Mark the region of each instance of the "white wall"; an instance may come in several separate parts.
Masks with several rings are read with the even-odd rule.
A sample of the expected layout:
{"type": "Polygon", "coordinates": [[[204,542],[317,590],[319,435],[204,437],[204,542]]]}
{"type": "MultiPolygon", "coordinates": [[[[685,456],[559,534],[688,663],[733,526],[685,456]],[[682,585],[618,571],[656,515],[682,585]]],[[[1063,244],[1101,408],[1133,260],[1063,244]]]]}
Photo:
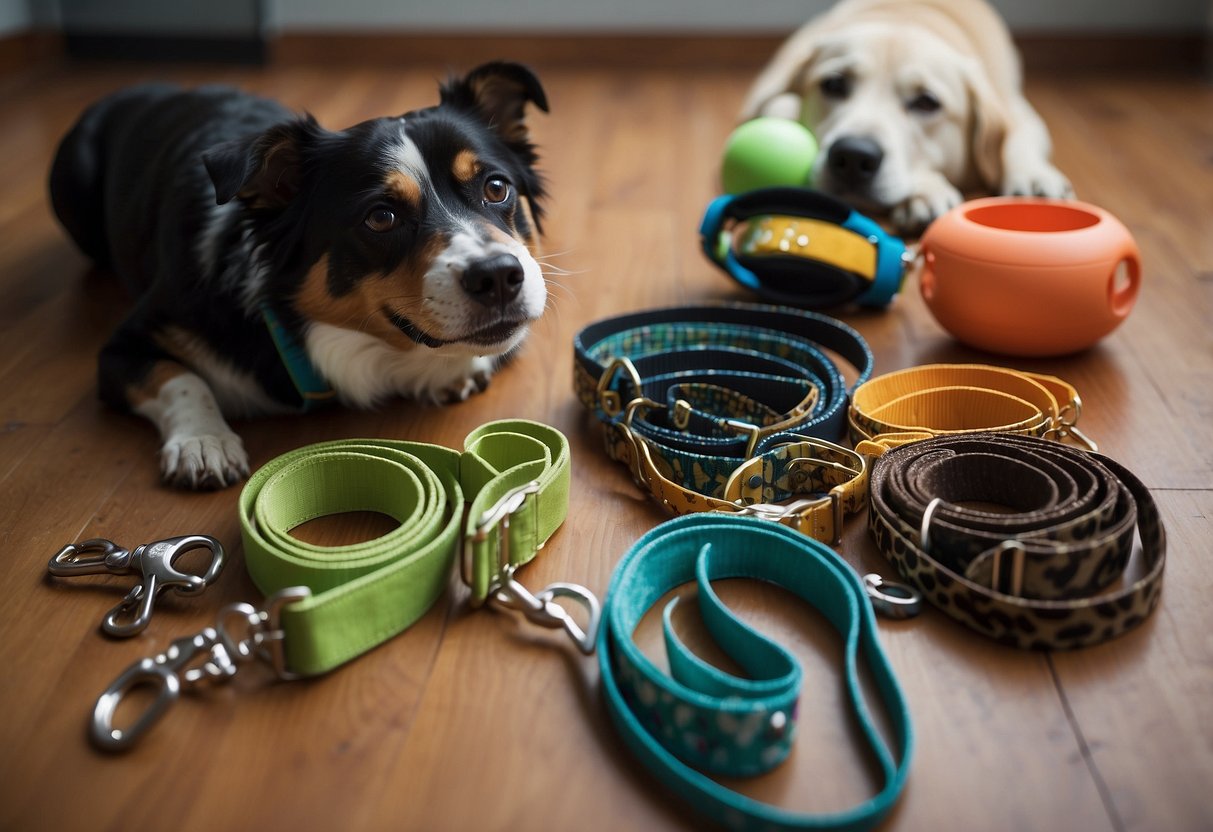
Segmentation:
{"type": "MultiPolygon", "coordinates": [[[[274,22],[284,31],[325,29],[346,30],[379,30],[506,31],[513,32],[602,30],[611,31],[788,32],[817,11],[831,4],[831,0],[445,0],[271,0],[274,22]]],[[[1046,32],[1085,31],[1204,31],[1210,11],[1210,0],[992,0],[1014,30],[1046,32]]]]}
{"type": "Polygon", "coordinates": [[[0,0],[0,37],[5,37],[27,31],[31,27],[32,21],[28,0],[0,0]]]}
{"type": "MultiPolygon", "coordinates": [[[[566,31],[611,31],[787,33],[833,0],[264,0],[266,15],[273,28],[283,31],[345,30],[350,31],[496,31],[516,33],[566,31]]],[[[1213,26],[1213,0],[991,0],[1015,30],[1040,32],[1099,31],[1144,32],[1209,31],[1213,26]]],[[[247,21],[247,8],[257,1],[229,0],[0,0],[0,36],[31,28],[58,28],[62,5],[89,12],[102,23],[123,7],[154,8],[156,18],[170,17],[179,31],[220,30],[232,27],[221,12],[237,10],[235,16],[247,21]]]]}

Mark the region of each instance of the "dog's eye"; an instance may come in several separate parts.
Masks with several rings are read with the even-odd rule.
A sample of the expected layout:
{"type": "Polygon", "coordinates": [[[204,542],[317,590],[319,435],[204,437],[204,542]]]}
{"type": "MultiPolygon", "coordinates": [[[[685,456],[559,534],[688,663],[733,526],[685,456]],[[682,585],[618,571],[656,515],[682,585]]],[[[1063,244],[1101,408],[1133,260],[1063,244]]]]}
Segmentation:
{"type": "Polygon", "coordinates": [[[909,102],[907,106],[910,110],[921,113],[926,114],[937,112],[941,107],[940,101],[932,94],[924,91],[919,93],[913,98],[909,102]]]}
{"type": "Polygon", "coordinates": [[[483,190],[484,198],[488,203],[497,204],[504,202],[510,196],[510,183],[502,177],[493,177],[486,180],[483,190]]]}
{"type": "Polygon", "coordinates": [[[364,220],[364,225],[370,230],[376,233],[382,233],[395,229],[399,224],[399,219],[395,212],[387,208],[379,207],[370,211],[364,220]]]}
{"type": "Polygon", "coordinates": [[[841,74],[833,74],[827,76],[820,81],[819,86],[821,91],[826,97],[840,99],[849,96],[851,89],[851,82],[848,76],[841,74]]]}

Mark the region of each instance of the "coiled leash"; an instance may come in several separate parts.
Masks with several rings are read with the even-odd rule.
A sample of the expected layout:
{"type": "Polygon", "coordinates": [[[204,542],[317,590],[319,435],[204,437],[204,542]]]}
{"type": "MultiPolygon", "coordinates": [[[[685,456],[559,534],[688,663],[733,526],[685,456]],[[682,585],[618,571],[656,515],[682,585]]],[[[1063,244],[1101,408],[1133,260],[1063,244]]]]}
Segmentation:
{"type": "Polygon", "coordinates": [[[907,704],[877,637],[875,620],[862,581],[844,561],[826,546],[779,525],[751,517],[699,514],[667,521],[636,541],[617,566],[607,595],[598,656],[608,711],[629,748],[664,785],[690,802],[699,812],[732,829],[861,830],[873,827],[889,812],[904,786],[914,745],[907,704]],[[718,599],[710,582],[735,577],[766,580],[788,589],[823,613],[844,640],[844,675],[848,701],[867,745],[878,759],[884,782],[879,793],[849,810],[830,814],[799,814],[761,802],[722,786],[708,775],[748,776],[771,770],[786,758],[796,733],[797,702],[804,674],[792,654],[747,626],[718,599]],[[692,581],[697,584],[699,608],[710,636],[747,672],[748,679],[726,674],[692,654],[674,632],[671,622],[673,600],[664,609],[663,622],[670,673],[659,668],[635,644],[631,635],[646,612],[669,590],[692,581]],[[896,750],[888,748],[875,728],[859,682],[858,659],[863,658],[891,724],[896,750]]]}
{"type": "Polygon", "coordinates": [[[903,242],[883,230],[877,223],[825,194],[805,188],[777,187],[718,197],[708,205],[700,225],[701,245],[706,256],[736,281],[769,301],[822,309],[851,301],[866,306],[886,307],[900,290],[910,257],[903,242]]]}
{"type": "Polygon", "coordinates": [[[869,527],[879,549],[896,566],[902,577],[945,613],[976,631],[1009,645],[1037,649],[1069,649],[1100,643],[1134,628],[1147,618],[1159,601],[1165,560],[1165,532],[1157,507],[1145,486],[1127,468],[1104,456],[1033,437],[998,434],[971,434],[936,438],[893,448],[872,465],[869,527]],[[1118,589],[1133,549],[1135,527],[1141,539],[1145,575],[1118,589]],[[1012,513],[996,513],[971,507],[975,503],[992,503],[1012,509],[1012,513]]]}
{"type": "Polygon", "coordinates": [[[145,733],[186,686],[231,678],[244,663],[263,659],[283,679],[324,674],[402,632],[425,613],[446,588],[452,564],[458,558],[475,605],[493,597],[544,626],[561,627],[587,652],[593,641],[551,598],[570,595],[596,614],[598,604],[583,588],[560,584],[533,596],[513,579],[513,570],[531,560],[566,517],[570,482],[568,442],[558,430],[535,422],[513,420],[488,423],[467,436],[464,452],[430,444],[387,440],[351,440],[315,444],[280,456],[253,474],[240,496],[239,507],[246,566],[255,584],[268,598],[263,607],[234,603],[220,612],[215,626],[174,642],[164,653],[133,663],[98,699],[93,714],[91,737],[103,750],[124,750],[145,733]],[[351,511],[378,511],[399,522],[399,527],[378,539],[344,546],[320,547],[291,537],[289,530],[315,517],[351,511]],[[138,683],[156,686],[159,694],[129,729],[115,729],[112,718],[123,696],[138,683]]]}
{"type": "Polygon", "coordinates": [[[604,424],[608,455],[627,464],[637,485],[671,513],[719,510],[754,514],[790,525],[828,543],[840,538],[843,514],[863,507],[867,487],[863,457],[830,442],[843,434],[849,397],[847,381],[825,350],[832,351],[854,366],[860,384],[871,374],[873,359],[867,344],[855,330],[833,318],[801,310],[755,303],[673,308],[609,318],[587,326],[575,337],[575,390],[581,403],[604,424]]]}
{"type": "Polygon", "coordinates": [[[880,453],[863,442],[877,441],[886,447],[943,435],[988,431],[1056,439],[1072,438],[1089,450],[1097,450],[1096,444],[1076,428],[1083,404],[1075,388],[1057,377],[980,364],[938,364],[920,366],[878,376],[855,388],[848,417],[852,441],[862,453],[880,453]]]}

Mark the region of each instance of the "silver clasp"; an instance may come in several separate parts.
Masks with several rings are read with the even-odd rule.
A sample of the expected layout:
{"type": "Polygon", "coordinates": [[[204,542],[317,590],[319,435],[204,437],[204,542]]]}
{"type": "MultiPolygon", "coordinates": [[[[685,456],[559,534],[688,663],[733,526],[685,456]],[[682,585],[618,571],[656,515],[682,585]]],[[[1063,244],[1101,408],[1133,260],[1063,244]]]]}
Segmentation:
{"type": "Polygon", "coordinates": [[[219,683],[232,679],[243,663],[259,659],[271,664],[280,678],[294,678],[285,668],[282,633],[277,616],[284,605],[309,597],[311,593],[307,587],[290,587],[275,593],[260,610],[247,603],[230,604],[220,611],[215,627],[207,627],[194,635],[174,640],[164,652],[135,662],[116,678],[95,702],[89,734],[97,746],[106,751],[123,751],[129,748],[161,718],[168,707],[178,699],[182,691],[208,681],[219,683]],[[114,727],[114,716],[124,697],[139,684],[156,688],[156,696],[128,729],[114,727]]]}
{"type": "Polygon", "coordinates": [[[149,623],[155,601],[159,594],[171,588],[180,594],[189,595],[200,593],[219,576],[225,562],[223,546],[215,538],[203,535],[184,535],[143,544],[131,552],[106,539],[96,538],[65,546],[50,559],[48,566],[50,574],[61,577],[106,573],[118,575],[139,574],[143,579],[104,618],[101,626],[104,632],[114,637],[129,637],[142,631],[149,623]],[[184,572],[176,568],[175,562],[186,553],[199,548],[209,549],[212,557],[204,573],[200,575],[184,572]]]}
{"type": "Polygon", "coordinates": [[[921,610],[922,595],[915,589],[904,584],[886,580],[877,573],[869,573],[863,577],[865,590],[874,609],[886,617],[893,619],[904,619],[916,616],[921,610]]]}
{"type": "MultiPolygon", "coordinates": [[[[498,575],[510,564],[510,548],[509,529],[511,516],[520,510],[528,497],[539,492],[540,484],[537,479],[508,491],[491,507],[481,515],[471,533],[464,537],[460,559],[461,577],[466,585],[472,586],[474,579],[474,545],[487,540],[491,530],[496,526],[498,539],[498,575]]],[[[482,602],[475,602],[476,607],[482,602]]]]}
{"type": "Polygon", "coordinates": [[[521,612],[529,622],[548,629],[564,629],[583,654],[589,655],[594,652],[601,613],[600,603],[595,595],[582,585],[562,582],[550,584],[537,594],[533,594],[514,578],[516,567],[511,565],[504,568],[490,589],[490,596],[496,604],[503,608],[521,612]],[[570,598],[580,603],[588,611],[588,620],[584,630],[563,607],[555,602],[556,597],[570,598]]]}

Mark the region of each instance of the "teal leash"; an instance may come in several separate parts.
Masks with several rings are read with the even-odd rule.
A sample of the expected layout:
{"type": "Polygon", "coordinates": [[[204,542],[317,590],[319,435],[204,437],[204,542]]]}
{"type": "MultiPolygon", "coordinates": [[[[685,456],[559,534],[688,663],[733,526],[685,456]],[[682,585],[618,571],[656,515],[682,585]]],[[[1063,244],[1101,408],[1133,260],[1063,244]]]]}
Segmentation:
{"type": "Polygon", "coordinates": [[[912,754],[913,736],[906,702],[878,639],[872,605],[863,580],[830,547],[767,520],[734,515],[694,514],[667,521],[638,540],[619,562],[607,594],[598,646],[602,683],[610,715],[629,748],[662,783],[718,823],[734,829],[840,830],[870,830],[888,814],[904,787],[912,754]],[[708,775],[754,775],[772,769],[787,757],[796,732],[797,705],[804,673],[789,651],[747,626],[720,601],[710,582],[737,577],[769,581],[791,591],[823,613],[843,638],[846,691],[865,740],[879,762],[884,786],[876,795],[845,811],[822,814],[795,813],[756,800],[720,785],[708,775]],[[708,631],[724,651],[744,669],[749,679],[726,674],[693,655],[672,631],[671,614],[676,599],[664,607],[663,622],[670,671],[667,675],[642,653],[631,636],[644,615],[667,591],[693,580],[698,586],[698,604],[708,631]],[[874,725],[859,680],[857,662],[863,656],[891,724],[897,751],[888,748],[874,725]]]}

